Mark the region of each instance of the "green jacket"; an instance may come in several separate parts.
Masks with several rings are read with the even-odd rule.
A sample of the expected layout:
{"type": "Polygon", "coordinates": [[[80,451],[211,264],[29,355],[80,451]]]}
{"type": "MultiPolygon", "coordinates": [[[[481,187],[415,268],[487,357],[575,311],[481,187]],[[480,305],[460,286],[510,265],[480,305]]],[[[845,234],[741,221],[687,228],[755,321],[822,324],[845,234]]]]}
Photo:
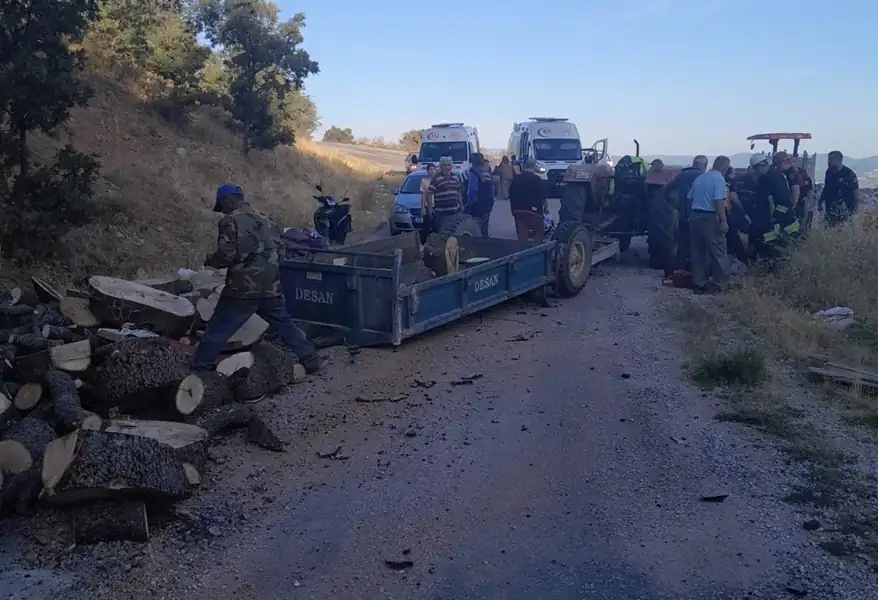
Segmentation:
{"type": "Polygon", "coordinates": [[[219,223],[217,251],[206,259],[205,265],[217,269],[228,268],[226,283],[221,296],[232,299],[261,299],[277,297],[282,294],[279,280],[282,231],[271,219],[244,203],[234,211],[224,216],[219,223]]]}

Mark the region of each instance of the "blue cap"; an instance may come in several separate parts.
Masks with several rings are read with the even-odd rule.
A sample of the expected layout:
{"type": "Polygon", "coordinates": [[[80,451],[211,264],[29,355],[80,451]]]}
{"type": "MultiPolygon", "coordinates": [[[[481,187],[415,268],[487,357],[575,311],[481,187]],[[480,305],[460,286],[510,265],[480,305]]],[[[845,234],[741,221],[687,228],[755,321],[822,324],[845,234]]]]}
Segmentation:
{"type": "Polygon", "coordinates": [[[215,205],[213,209],[216,213],[220,211],[219,200],[224,197],[232,195],[244,196],[244,192],[240,186],[235,184],[224,184],[217,188],[215,205]]]}

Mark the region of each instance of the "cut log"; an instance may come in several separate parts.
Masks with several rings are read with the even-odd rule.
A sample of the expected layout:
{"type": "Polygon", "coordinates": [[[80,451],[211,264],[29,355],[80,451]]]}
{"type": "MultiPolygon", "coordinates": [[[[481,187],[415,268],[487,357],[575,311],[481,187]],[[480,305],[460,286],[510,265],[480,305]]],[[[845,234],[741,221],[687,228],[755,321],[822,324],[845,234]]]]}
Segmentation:
{"type": "Polygon", "coordinates": [[[427,239],[424,245],[423,252],[423,260],[426,266],[435,272],[437,276],[442,276],[457,273],[458,269],[459,254],[459,250],[457,238],[452,236],[443,236],[433,233],[427,239]]]}
{"type": "Polygon", "coordinates": [[[34,291],[37,297],[41,303],[48,304],[62,301],[64,297],[55,289],[49,284],[43,280],[37,277],[32,277],[31,280],[34,291]]]}
{"type": "Polygon", "coordinates": [[[100,326],[100,321],[90,309],[90,303],[88,299],[72,297],[66,297],[61,301],[60,310],[63,315],[77,326],[85,328],[100,326]]]}
{"type": "Polygon", "coordinates": [[[123,339],[134,337],[139,338],[147,338],[160,337],[155,333],[147,330],[137,329],[122,329],[102,328],[97,331],[98,336],[105,340],[112,342],[117,342],[123,339]]]}
{"type": "Polygon", "coordinates": [[[210,438],[227,429],[248,426],[248,441],[268,450],[279,452],[284,450],[284,444],[261,419],[251,407],[239,403],[235,403],[212,409],[199,416],[195,424],[205,430],[210,438]]]}
{"type": "Polygon", "coordinates": [[[18,348],[8,344],[0,344],[0,379],[4,379],[9,375],[11,375],[14,369],[13,367],[18,348]]]}
{"type": "Polygon", "coordinates": [[[68,287],[65,293],[65,297],[71,298],[75,298],[84,299],[88,300],[90,296],[87,292],[85,292],[73,287],[68,287]]]}
{"type": "Polygon", "coordinates": [[[30,411],[38,404],[42,396],[42,386],[38,383],[27,383],[19,387],[13,398],[13,403],[16,409],[23,411],[30,411]]]}
{"type": "Polygon", "coordinates": [[[4,395],[10,399],[14,399],[21,387],[21,385],[17,383],[11,382],[0,382],[0,394],[4,395]]]}
{"type": "Polygon", "coordinates": [[[186,280],[171,278],[155,278],[151,279],[146,279],[136,280],[132,282],[174,295],[180,295],[192,292],[194,288],[193,284],[190,280],[186,280]]]}
{"type": "MultiPolygon", "coordinates": [[[[260,341],[268,330],[269,324],[259,316],[254,313],[229,339],[226,346],[236,349],[247,349],[260,341]]],[[[198,320],[203,324],[207,324],[212,317],[217,303],[219,300],[219,295],[211,295],[210,297],[198,300],[196,304],[196,308],[198,315],[198,320]]]]}
{"type": "Polygon", "coordinates": [[[87,370],[91,364],[91,356],[92,350],[90,341],[86,339],[81,341],[65,344],[51,348],[49,352],[51,361],[54,367],[63,371],[74,372],[82,372],[87,370]]]}
{"type": "Polygon", "coordinates": [[[72,330],[67,327],[47,324],[42,327],[41,334],[43,338],[54,340],[60,340],[65,343],[71,343],[77,340],[77,336],[72,330]]]}
{"type": "Polygon", "coordinates": [[[303,366],[297,362],[296,357],[290,352],[285,351],[270,343],[262,342],[252,347],[250,351],[234,355],[220,362],[217,367],[217,371],[228,376],[243,368],[247,368],[247,374],[233,388],[235,398],[242,400],[252,400],[277,391],[289,384],[304,380],[306,374],[303,366]]]}
{"type": "Polygon", "coordinates": [[[184,298],[149,287],[121,279],[102,276],[89,277],[89,284],[94,293],[90,305],[93,312],[100,318],[108,322],[120,326],[128,322],[172,338],[182,337],[189,330],[195,314],[195,307],[184,298]]]}
{"type": "Polygon", "coordinates": [[[22,382],[41,382],[46,374],[52,367],[51,358],[48,350],[44,350],[39,352],[17,356],[13,364],[13,369],[18,380],[22,382]]]}
{"type": "Polygon", "coordinates": [[[175,398],[175,407],[181,415],[188,416],[200,413],[234,401],[234,397],[228,376],[215,371],[191,373],[179,385],[175,398]]]}
{"type": "Polygon", "coordinates": [[[161,501],[174,502],[187,498],[193,492],[182,463],[176,456],[172,448],[151,438],[100,431],[90,431],[80,429],[54,441],[46,448],[42,471],[43,495],[49,502],[61,504],[91,500],[118,499],[134,496],[161,501]]]}
{"type": "Polygon", "coordinates": [[[53,402],[54,413],[64,430],[70,430],[78,428],[94,430],[101,428],[102,420],[98,415],[82,408],[78,390],[74,379],[66,373],[58,370],[50,370],[45,377],[45,381],[53,402]]]}
{"type": "MultiPolygon", "coordinates": [[[[8,396],[6,392],[0,390],[0,420],[7,416],[7,413],[15,413],[16,411],[13,403],[13,399],[8,396]]],[[[8,415],[14,418],[15,415],[8,415]]]]}
{"type": "Polygon", "coordinates": [[[203,428],[193,424],[170,421],[148,420],[108,420],[101,429],[107,432],[138,436],[153,439],[172,448],[176,456],[184,465],[189,464],[199,472],[204,469],[208,456],[207,452],[208,434],[203,428]]]}
{"type": "Polygon", "coordinates": [[[60,304],[54,302],[53,305],[40,305],[35,308],[33,320],[36,332],[39,332],[43,326],[47,325],[67,327],[74,324],[71,320],[64,316],[60,311],[60,304]]]}
{"type": "Polygon", "coordinates": [[[106,501],[75,507],[73,514],[73,523],[74,543],[79,544],[84,544],[119,541],[128,541],[145,542],[149,540],[149,531],[147,513],[145,503],[139,500],[117,502],[106,501]]]}
{"type": "Polygon", "coordinates": [[[32,353],[41,351],[64,344],[58,340],[50,340],[45,338],[40,335],[30,334],[9,335],[8,343],[17,347],[25,353],[32,353]]]}
{"type": "Polygon", "coordinates": [[[44,454],[50,443],[56,439],[56,432],[44,421],[30,417],[25,417],[10,428],[4,440],[0,442],[0,471],[5,471],[7,476],[2,489],[2,503],[7,509],[22,514],[28,512],[37,501],[42,487],[40,475],[44,454]]]}
{"type": "Polygon", "coordinates": [[[55,431],[46,423],[36,418],[26,417],[10,428],[4,440],[0,442],[0,468],[8,473],[15,474],[22,473],[30,469],[42,456],[47,445],[56,438],[55,431]]]}
{"type": "Polygon", "coordinates": [[[116,407],[126,413],[145,408],[169,397],[171,393],[190,372],[189,357],[184,350],[164,338],[127,338],[115,344],[110,354],[94,369],[93,376],[94,387],[104,408],[116,407]]]}

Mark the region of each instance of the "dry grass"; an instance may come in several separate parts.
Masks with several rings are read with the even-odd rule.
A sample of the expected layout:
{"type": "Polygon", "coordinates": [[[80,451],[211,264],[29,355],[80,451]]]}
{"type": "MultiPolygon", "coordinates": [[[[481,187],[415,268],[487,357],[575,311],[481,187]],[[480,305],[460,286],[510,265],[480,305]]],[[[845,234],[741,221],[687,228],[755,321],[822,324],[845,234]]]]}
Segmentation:
{"type": "Polygon", "coordinates": [[[841,358],[866,364],[874,362],[878,351],[878,232],[872,214],[866,213],[847,225],[831,229],[816,230],[796,248],[789,258],[772,273],[758,274],[747,279],[743,290],[723,298],[720,303],[741,321],[788,356],[799,359],[828,353],[841,358]],[[856,313],[856,326],[844,332],[831,331],[811,317],[814,312],[836,306],[851,307],[856,313]]]}
{"type": "Polygon", "coordinates": [[[773,437],[790,458],[805,465],[805,475],[785,500],[819,516],[825,526],[816,534],[823,548],[834,555],[855,557],[878,569],[878,512],[875,508],[878,496],[871,459],[878,422],[878,398],[857,388],[846,389],[830,384],[800,388],[803,368],[816,354],[871,366],[878,364],[878,233],[872,215],[866,214],[845,227],[814,231],[775,272],[748,276],[741,291],[714,298],[705,303],[690,301],[679,313],[692,354],[692,377],[713,388],[726,401],[719,420],[747,425],[773,437]],[[829,330],[811,316],[814,312],[835,306],[854,308],[857,324],[846,332],[829,330]],[[742,376],[753,371],[755,364],[741,356],[755,356],[755,352],[740,353],[741,348],[762,348],[765,352],[767,377],[762,381],[742,376]],[[868,458],[857,460],[864,451],[868,458]]]}
{"type": "Polygon", "coordinates": [[[120,83],[115,77],[91,72],[86,77],[97,93],[87,108],[76,110],[63,135],[35,140],[32,148],[38,156],[47,157],[69,140],[78,150],[97,153],[103,163],[95,201],[104,213],[97,222],[68,234],[62,241],[67,254],[64,263],[21,266],[17,271],[6,264],[2,275],[7,280],[37,272],[60,284],[91,273],[106,273],[126,277],[167,274],[181,267],[199,267],[215,242],[217,216],[210,209],[217,185],[228,182],[240,183],[252,205],[268,214],[284,226],[308,226],[314,209],[313,186],[319,182],[329,194],[351,197],[356,230],[371,231],[385,215],[385,208],[392,199],[380,169],[340,156],[331,156],[311,144],[242,156],[238,139],[224,126],[225,115],[213,109],[201,109],[183,133],[165,122],[147,105],[142,81],[120,83]]]}
{"type": "Polygon", "coordinates": [[[341,165],[364,177],[377,178],[387,175],[386,169],[380,166],[363,159],[346,154],[332,147],[327,146],[308,140],[303,140],[297,143],[297,149],[301,151],[324,160],[335,165],[341,165]]]}

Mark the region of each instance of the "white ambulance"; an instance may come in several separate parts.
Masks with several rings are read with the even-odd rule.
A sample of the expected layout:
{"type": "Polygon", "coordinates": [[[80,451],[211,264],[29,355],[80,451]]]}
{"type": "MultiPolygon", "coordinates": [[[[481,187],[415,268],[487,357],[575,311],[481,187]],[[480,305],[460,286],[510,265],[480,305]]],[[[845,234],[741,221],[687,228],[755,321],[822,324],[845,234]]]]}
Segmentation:
{"type": "Polygon", "coordinates": [[[419,147],[418,158],[418,168],[425,168],[430,164],[437,165],[442,156],[450,156],[456,169],[465,173],[469,172],[471,155],[480,152],[480,148],[477,128],[458,123],[439,123],[424,130],[419,147]]]}
{"type": "Polygon", "coordinates": [[[608,160],[607,147],[607,139],[600,140],[584,152],[577,126],[565,118],[543,117],[531,117],[528,121],[514,124],[507,150],[509,155],[515,155],[522,164],[529,158],[533,158],[537,164],[536,173],[550,184],[549,197],[560,197],[564,182],[564,174],[568,166],[586,161],[591,162],[602,162],[608,160]]]}

